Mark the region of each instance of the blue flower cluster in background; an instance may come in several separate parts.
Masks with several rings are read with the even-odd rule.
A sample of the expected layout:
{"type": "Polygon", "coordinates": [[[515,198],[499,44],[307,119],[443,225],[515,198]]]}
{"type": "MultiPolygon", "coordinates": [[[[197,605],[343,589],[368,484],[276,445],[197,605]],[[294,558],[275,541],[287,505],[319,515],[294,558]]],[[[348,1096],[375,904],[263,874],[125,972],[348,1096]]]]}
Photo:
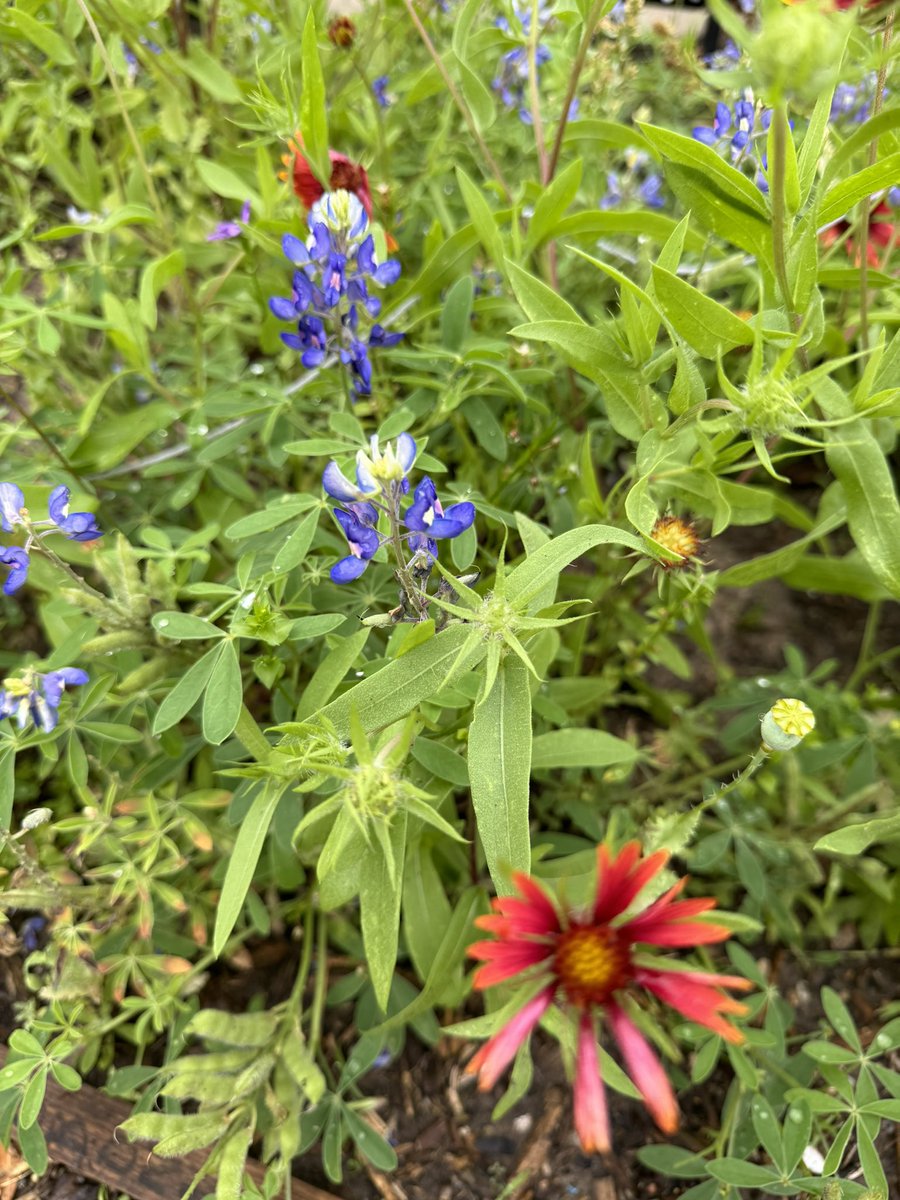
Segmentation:
{"type": "Polygon", "coordinates": [[[7,547],[0,551],[0,562],[11,569],[1,590],[10,596],[26,582],[30,563],[29,550],[50,532],[62,532],[70,541],[89,542],[102,537],[104,533],[97,527],[95,515],[83,512],[69,513],[70,490],[62,484],[51,492],[48,502],[48,520],[32,521],[26,507],[24,493],[15,483],[0,481],[0,525],[7,534],[21,525],[27,532],[25,547],[7,547]]]}
{"type": "Polygon", "coordinates": [[[24,729],[30,721],[39,729],[49,732],[55,728],[58,720],[58,708],[66,687],[83,685],[89,681],[89,676],[83,669],[69,667],[45,673],[27,669],[23,678],[4,678],[0,696],[0,718],[13,717],[19,729],[24,729]]]}
{"type": "Polygon", "coordinates": [[[623,203],[636,202],[653,209],[664,208],[666,201],[662,178],[657,172],[650,170],[651,160],[647,152],[633,148],[629,148],[625,151],[623,168],[618,171],[610,171],[606,173],[607,191],[598,204],[601,209],[606,210],[617,207],[623,203]]]}
{"type": "Polygon", "coordinates": [[[387,90],[389,83],[389,75],[381,75],[372,81],[372,91],[378,104],[382,108],[390,107],[391,101],[387,94],[387,90]]]}
{"type": "Polygon", "coordinates": [[[323,488],[330,497],[341,502],[343,508],[334,509],[334,514],[347,540],[349,553],[331,568],[330,577],[334,583],[348,583],[360,577],[379,548],[387,542],[406,545],[411,554],[408,566],[420,564],[425,577],[438,553],[437,540],[457,537],[472,525],[475,518],[475,505],[465,500],[443,508],[432,480],[426,475],[416,487],[411,502],[403,512],[402,502],[410,490],[408,474],[415,460],[417,447],[411,435],[404,433],[382,451],[377,436],[371,437],[369,453],[360,449],[356,458],[355,482],[347,477],[333,459],[323,472],[323,488]],[[377,527],[380,516],[386,517],[391,531],[386,534],[379,533],[377,527]]]}
{"type": "Polygon", "coordinates": [[[699,125],[693,128],[692,134],[695,139],[715,149],[725,157],[729,157],[734,165],[750,171],[761,191],[768,192],[768,183],[764,173],[767,168],[767,156],[764,150],[758,150],[755,144],[759,139],[766,140],[773,113],[772,109],[758,109],[752,99],[742,98],[731,107],[723,102],[717,103],[712,126],[699,125]]]}
{"type": "MultiPolygon", "coordinates": [[[[505,33],[522,41],[521,45],[514,47],[501,56],[492,86],[508,110],[516,109],[523,123],[530,124],[534,121],[526,99],[526,91],[529,79],[529,58],[527,42],[530,37],[532,12],[531,7],[514,8],[514,25],[504,16],[496,18],[495,25],[505,33]]],[[[550,50],[539,43],[536,48],[535,59],[537,70],[552,57],[550,50]]],[[[544,25],[552,15],[552,9],[542,4],[538,9],[537,17],[539,25],[544,25]]]]}
{"type": "MultiPolygon", "coordinates": [[[[870,115],[877,87],[877,74],[871,71],[858,85],[842,82],[837,85],[834,91],[830,113],[830,120],[837,124],[863,124],[870,115]]],[[[887,99],[889,93],[885,87],[882,98],[887,99]]]]}
{"type": "Polygon", "coordinates": [[[302,364],[309,370],[321,366],[329,355],[336,354],[350,373],[355,394],[370,395],[372,374],[368,351],[373,347],[389,347],[402,340],[403,333],[389,332],[377,321],[364,332],[361,327],[379,316],[382,301],[370,289],[388,287],[398,279],[402,269],[397,261],[376,262],[374,238],[367,232],[368,218],[358,198],[345,190],[326,194],[311,208],[308,219],[311,235],[305,243],[293,235],[285,235],[282,242],[283,252],[295,267],[291,297],[272,297],[269,302],[270,311],[280,320],[296,322],[296,332],[280,334],[286,345],[300,352],[302,364]]]}

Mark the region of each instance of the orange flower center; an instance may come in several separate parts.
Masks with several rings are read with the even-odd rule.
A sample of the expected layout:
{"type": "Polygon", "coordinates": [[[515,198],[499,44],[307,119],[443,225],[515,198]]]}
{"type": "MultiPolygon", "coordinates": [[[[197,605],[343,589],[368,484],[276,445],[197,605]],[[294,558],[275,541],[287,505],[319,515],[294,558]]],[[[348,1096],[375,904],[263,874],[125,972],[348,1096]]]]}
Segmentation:
{"type": "Polygon", "coordinates": [[[632,967],[628,943],[611,926],[572,926],[559,936],[554,962],[555,973],[570,1002],[581,1007],[603,1004],[614,991],[626,985],[632,976],[632,967]]]}
{"type": "Polygon", "coordinates": [[[668,562],[660,564],[666,569],[688,565],[688,561],[696,555],[700,545],[698,535],[690,522],[675,516],[665,516],[657,519],[651,531],[652,537],[667,549],[681,556],[685,561],[684,563],[668,562]]]}

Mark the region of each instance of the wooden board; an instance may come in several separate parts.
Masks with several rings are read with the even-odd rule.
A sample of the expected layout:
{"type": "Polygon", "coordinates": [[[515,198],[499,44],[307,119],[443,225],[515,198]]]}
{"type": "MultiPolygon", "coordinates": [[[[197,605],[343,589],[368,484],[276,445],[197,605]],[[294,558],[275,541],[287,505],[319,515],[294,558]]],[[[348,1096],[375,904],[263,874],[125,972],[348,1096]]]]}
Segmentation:
{"type": "MultiPolygon", "coordinates": [[[[177,1159],[160,1158],[151,1154],[151,1143],[141,1142],[130,1144],[125,1136],[116,1134],[116,1129],[131,1113],[131,1106],[86,1085],[77,1093],[66,1091],[50,1078],[39,1122],[46,1139],[51,1162],[63,1165],[73,1172],[104,1184],[137,1200],[179,1200],[208,1156],[202,1150],[177,1159]]],[[[293,1178],[291,1185],[291,1200],[340,1200],[335,1195],[293,1178]]],[[[265,1172],[262,1164],[250,1158],[245,1169],[256,1183],[261,1183],[265,1172]]],[[[215,1176],[202,1181],[194,1195],[203,1198],[215,1190],[215,1176]]],[[[0,1068],[5,1064],[7,1048],[0,1046],[0,1068]]]]}

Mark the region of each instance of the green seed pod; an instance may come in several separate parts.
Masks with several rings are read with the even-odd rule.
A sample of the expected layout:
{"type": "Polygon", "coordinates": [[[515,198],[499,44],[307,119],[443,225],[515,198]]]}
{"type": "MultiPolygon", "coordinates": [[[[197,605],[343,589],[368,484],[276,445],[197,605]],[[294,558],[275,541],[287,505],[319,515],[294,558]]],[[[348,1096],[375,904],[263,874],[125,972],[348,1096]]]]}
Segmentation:
{"type": "Polygon", "coordinates": [[[784,751],[792,749],[800,743],[806,735],[815,728],[815,717],[812,710],[802,701],[794,698],[784,698],[777,701],[761,720],[761,733],[764,748],[770,751],[784,751]]]}

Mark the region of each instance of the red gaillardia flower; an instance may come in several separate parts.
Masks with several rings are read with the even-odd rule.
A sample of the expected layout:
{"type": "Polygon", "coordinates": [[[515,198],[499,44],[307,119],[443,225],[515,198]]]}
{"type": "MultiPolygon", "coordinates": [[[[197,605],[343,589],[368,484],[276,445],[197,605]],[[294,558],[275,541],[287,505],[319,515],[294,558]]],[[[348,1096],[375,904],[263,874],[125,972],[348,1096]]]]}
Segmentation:
{"type": "MultiPolygon", "coordinates": [[[[330,150],[329,155],[332,168],[328,191],[344,190],[357,196],[371,221],[374,217],[368,178],[365,168],[336,151],[330,150]]],[[[300,146],[300,138],[298,134],[295,139],[288,140],[289,154],[282,156],[282,162],[291,172],[293,189],[303,205],[308,209],[321,198],[326,190],[314,174],[300,146]]],[[[287,181],[287,172],[282,172],[280,177],[287,181]]]]}
{"type": "Polygon", "coordinates": [[[477,918],[475,924],[495,937],[472,945],[468,954],[484,963],[475,973],[474,986],[482,990],[526,973],[526,981],[546,983],[473,1057],[466,1071],[478,1074],[481,1090],[492,1088],[555,999],[573,1009],[578,1020],[574,1091],[575,1128],[583,1148],[589,1152],[610,1150],[609,1122],[595,1035],[595,1013],[599,1012],[608,1023],[630,1075],[658,1126],[669,1135],[678,1127],[678,1109],[673,1090],[659,1060],[626,1011],[624,1001],[647,991],[688,1019],[708,1027],[731,1043],[740,1044],[744,1035],[722,1014],[741,1014],[748,1010],[721,989],[752,987],[744,978],[679,969],[669,961],[640,951],[639,946],[686,947],[723,941],[731,935],[725,926],[693,918],[715,907],[714,899],[676,899],[686,883],[686,877],[635,915],[622,918],[644,887],[660,872],[670,856],[662,850],[643,858],[638,842],[631,842],[613,857],[605,845],[598,848],[598,881],[592,909],[586,913],[562,912],[535,880],[519,872],[512,877],[519,895],[493,900],[494,914],[477,918]]]}
{"type": "MultiPolygon", "coordinates": [[[[870,213],[868,227],[867,252],[867,263],[874,268],[878,268],[881,264],[880,256],[894,240],[894,223],[888,219],[892,214],[891,206],[883,199],[870,213]]],[[[851,227],[851,221],[842,218],[820,233],[820,240],[824,246],[829,247],[839,240],[851,227]]],[[[846,252],[856,266],[860,266],[860,249],[855,239],[849,239],[845,244],[846,252]]]]}

